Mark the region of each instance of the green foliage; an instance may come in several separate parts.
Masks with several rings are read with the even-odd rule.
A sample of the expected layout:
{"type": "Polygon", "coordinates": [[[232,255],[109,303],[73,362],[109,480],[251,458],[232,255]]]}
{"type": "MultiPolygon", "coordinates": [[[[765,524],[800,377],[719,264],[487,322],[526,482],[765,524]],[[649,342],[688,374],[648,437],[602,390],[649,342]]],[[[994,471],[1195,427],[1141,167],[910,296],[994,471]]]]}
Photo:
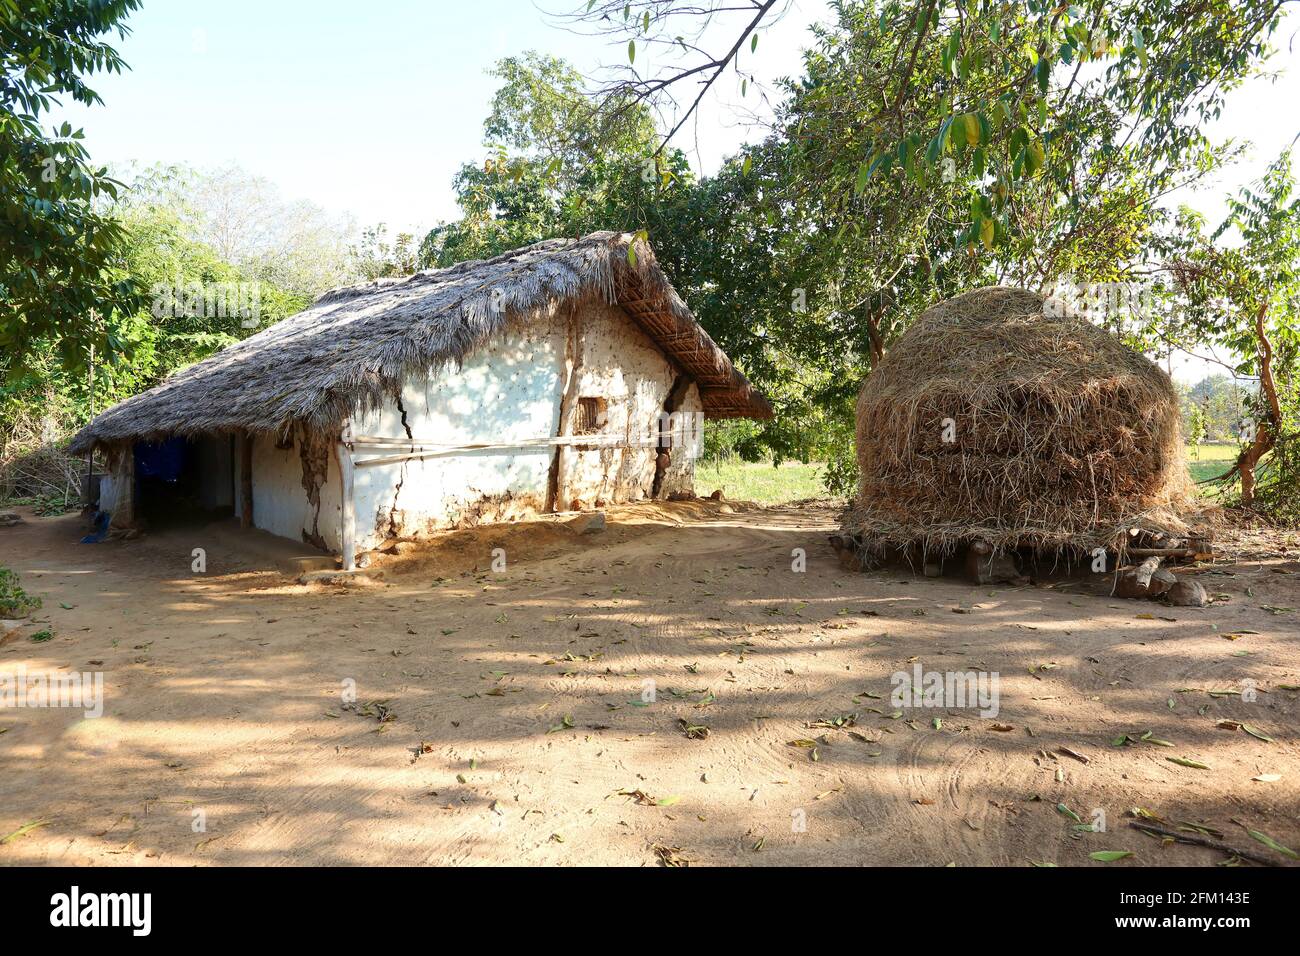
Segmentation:
{"type": "Polygon", "coordinates": [[[399,233],[389,241],[386,224],[381,223],[376,226],[363,230],[360,242],[350,247],[348,253],[351,271],[359,278],[366,281],[412,274],[420,268],[420,249],[415,245],[414,236],[408,233],[399,233]]]}
{"type": "Polygon", "coordinates": [[[52,423],[59,438],[85,423],[92,413],[158,384],[170,372],[204,358],[219,349],[306,307],[309,295],[281,288],[262,279],[258,262],[231,263],[211,245],[197,238],[205,230],[188,197],[203,194],[206,177],[181,168],[153,168],[138,176],[114,203],[104,205],[119,229],[118,268],[141,293],[134,309],[114,311],[98,316],[98,330],[110,347],[105,351],[87,349],[78,363],[66,359],[67,340],[56,331],[34,338],[25,361],[20,367],[7,352],[0,360],[0,371],[9,370],[0,390],[0,433],[14,434],[20,421],[35,414],[52,423]]]}
{"type": "Polygon", "coordinates": [[[1208,376],[1189,388],[1180,386],[1180,401],[1183,409],[1184,429],[1190,443],[1195,432],[1201,434],[1201,442],[1238,442],[1242,420],[1255,404],[1256,387],[1242,384],[1223,374],[1208,376]]]}
{"type": "Polygon", "coordinates": [[[1192,405],[1187,419],[1186,432],[1186,438],[1193,451],[1193,454],[1198,454],[1200,445],[1204,442],[1207,432],[1207,426],[1205,414],[1199,406],[1192,405]]]}
{"type": "Polygon", "coordinates": [[[31,611],[41,608],[41,598],[28,595],[21,586],[19,576],[9,568],[0,565],[0,617],[11,618],[19,618],[27,616],[31,611]]]}
{"type": "Polygon", "coordinates": [[[1289,524],[1300,520],[1300,451],[1295,447],[1300,440],[1300,204],[1289,151],[1283,153],[1257,182],[1229,200],[1227,218],[1208,235],[1201,217],[1183,209],[1174,230],[1163,238],[1161,249],[1174,280],[1167,293],[1177,307],[1152,314],[1142,332],[1193,352],[1198,345],[1207,345],[1241,357],[1234,373],[1259,380],[1246,411],[1247,427],[1236,475],[1242,476],[1241,503],[1252,505],[1289,524]],[[1242,472],[1258,467],[1258,488],[1251,488],[1242,472]],[[1257,453],[1258,464],[1247,456],[1252,445],[1257,453]]]}
{"type": "Polygon", "coordinates": [[[125,17],[140,6],[140,0],[99,0],[93,3],[69,3],[58,0],[27,0],[0,3],[0,344],[10,376],[26,373],[30,359],[54,347],[65,369],[83,369],[92,344],[101,354],[121,348],[104,324],[90,321],[91,313],[133,312],[138,294],[120,260],[121,226],[98,208],[100,201],[115,197],[120,184],[89,164],[81,133],[65,123],[52,133],[41,126],[41,117],[65,95],[88,106],[102,101],[84,78],[96,72],[121,72],[124,64],[113,48],[99,38],[106,33],[126,37],[125,17]]]}

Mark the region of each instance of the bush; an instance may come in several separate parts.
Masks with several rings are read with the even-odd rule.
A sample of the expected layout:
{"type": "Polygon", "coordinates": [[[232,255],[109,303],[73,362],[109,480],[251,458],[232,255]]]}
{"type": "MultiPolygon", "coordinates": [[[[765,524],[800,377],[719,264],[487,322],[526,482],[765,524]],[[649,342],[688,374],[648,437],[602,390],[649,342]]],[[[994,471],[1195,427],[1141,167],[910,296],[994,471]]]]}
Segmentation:
{"type": "Polygon", "coordinates": [[[41,598],[29,596],[20,585],[18,575],[7,567],[0,566],[0,617],[13,618],[22,618],[41,607],[41,598]]]}

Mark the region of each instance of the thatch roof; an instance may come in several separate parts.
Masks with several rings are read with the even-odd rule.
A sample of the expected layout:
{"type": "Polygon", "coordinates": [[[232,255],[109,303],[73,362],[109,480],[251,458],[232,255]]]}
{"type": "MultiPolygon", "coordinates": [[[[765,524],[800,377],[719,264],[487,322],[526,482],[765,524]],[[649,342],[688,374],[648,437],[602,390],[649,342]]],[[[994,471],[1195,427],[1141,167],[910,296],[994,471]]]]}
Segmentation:
{"type": "Polygon", "coordinates": [[[1098,547],[1122,549],[1129,527],[1181,530],[1180,512],[1190,501],[1177,394],[1167,374],[1105,330],[1028,290],[994,287],[973,291],[928,309],[893,346],[862,387],[857,406],[858,497],[845,515],[845,528],[871,550],[915,545],[942,553],[976,537],[1000,547],[1035,546],[1078,552],[1098,547]]]}
{"type": "Polygon", "coordinates": [[[336,290],[323,295],[307,309],[170,376],[166,381],[101,413],[72,439],[74,453],[123,441],[241,430],[283,434],[297,422],[314,429],[332,429],[358,408],[373,408],[398,391],[408,377],[425,375],[455,365],[514,323],[539,320],[559,301],[594,295],[620,305],[679,369],[697,382],[708,417],[771,418],[772,408],[709,337],[661,271],[648,244],[637,240],[632,262],[627,254],[631,235],[600,231],[579,239],[551,239],[492,258],[336,290]]]}

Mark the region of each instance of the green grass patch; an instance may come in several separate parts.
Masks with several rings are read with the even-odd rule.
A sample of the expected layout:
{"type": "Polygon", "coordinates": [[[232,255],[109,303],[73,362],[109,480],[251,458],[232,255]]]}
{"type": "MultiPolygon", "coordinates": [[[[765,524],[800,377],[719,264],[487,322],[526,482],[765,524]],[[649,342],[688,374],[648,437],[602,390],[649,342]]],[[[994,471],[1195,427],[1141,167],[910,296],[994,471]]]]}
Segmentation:
{"type": "MultiPolygon", "coordinates": [[[[1199,482],[1216,477],[1226,472],[1238,455],[1240,450],[1236,444],[1204,444],[1197,447],[1188,446],[1186,450],[1188,469],[1193,481],[1199,482]]],[[[1201,486],[1202,493],[1212,493],[1217,489],[1213,486],[1201,486]]]]}
{"type": "Polygon", "coordinates": [[[0,566],[0,617],[11,618],[21,618],[41,607],[41,598],[28,595],[21,586],[18,575],[8,567],[0,566]]]}
{"type": "Polygon", "coordinates": [[[727,499],[754,501],[761,504],[776,504],[805,499],[826,497],[827,493],[822,483],[823,464],[787,461],[778,466],[767,463],[751,463],[740,461],[702,459],[696,461],[695,484],[697,494],[706,496],[719,487],[727,499]]]}

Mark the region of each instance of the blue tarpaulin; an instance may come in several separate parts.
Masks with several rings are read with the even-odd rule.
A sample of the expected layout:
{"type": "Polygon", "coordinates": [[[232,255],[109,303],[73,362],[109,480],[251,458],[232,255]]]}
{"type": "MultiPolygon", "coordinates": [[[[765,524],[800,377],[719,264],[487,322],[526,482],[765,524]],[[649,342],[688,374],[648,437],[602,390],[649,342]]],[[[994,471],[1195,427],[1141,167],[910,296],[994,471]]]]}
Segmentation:
{"type": "Polygon", "coordinates": [[[186,440],[178,437],[158,443],[136,443],[135,448],[135,469],[137,477],[151,477],[173,483],[178,480],[183,466],[186,440]]]}

